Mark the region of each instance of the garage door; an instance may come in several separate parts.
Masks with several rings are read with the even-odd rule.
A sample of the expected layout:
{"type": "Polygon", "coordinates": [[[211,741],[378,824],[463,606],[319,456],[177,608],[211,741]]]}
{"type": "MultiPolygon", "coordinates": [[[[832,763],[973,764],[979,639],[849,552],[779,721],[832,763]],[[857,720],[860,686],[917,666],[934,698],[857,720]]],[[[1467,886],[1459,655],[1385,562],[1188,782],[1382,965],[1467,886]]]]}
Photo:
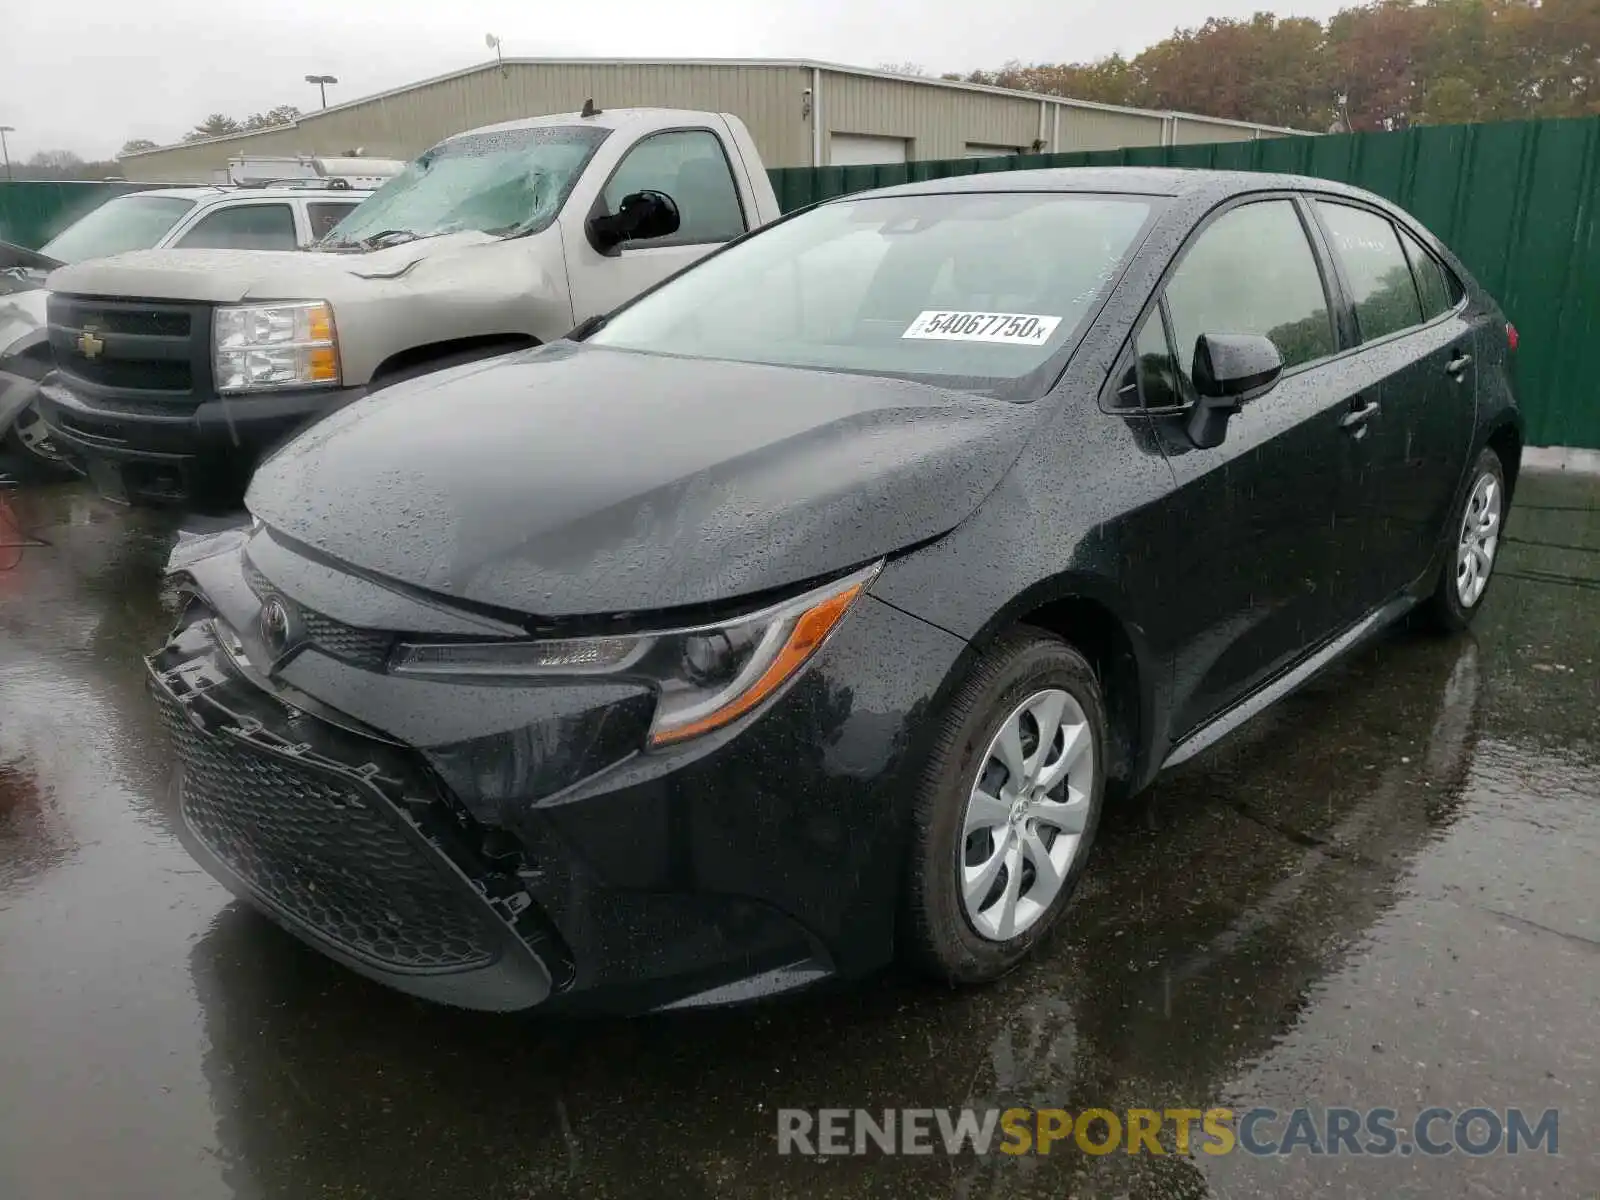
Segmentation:
{"type": "Polygon", "coordinates": [[[1020,153],[1019,148],[973,143],[967,143],[965,149],[965,158],[981,158],[1001,156],[1014,156],[1020,153]]]}
{"type": "Polygon", "coordinates": [[[907,139],[874,135],[865,135],[835,132],[831,136],[829,160],[831,165],[846,166],[888,163],[903,163],[907,161],[907,139]]]}

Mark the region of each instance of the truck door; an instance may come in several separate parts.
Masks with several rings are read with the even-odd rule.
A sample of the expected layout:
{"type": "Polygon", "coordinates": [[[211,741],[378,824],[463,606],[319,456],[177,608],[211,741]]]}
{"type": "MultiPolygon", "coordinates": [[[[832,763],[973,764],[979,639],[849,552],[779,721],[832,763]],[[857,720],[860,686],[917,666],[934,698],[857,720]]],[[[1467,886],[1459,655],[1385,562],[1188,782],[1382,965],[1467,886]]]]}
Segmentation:
{"type": "Polygon", "coordinates": [[[563,213],[562,230],[575,323],[606,312],[746,231],[749,222],[722,138],[708,128],[661,131],[641,139],[620,160],[591,209],[563,213]],[[653,239],[628,241],[604,254],[588,238],[586,223],[591,216],[617,211],[624,196],[646,189],[664,192],[674,200],[680,213],[680,226],[676,233],[653,239]]]}

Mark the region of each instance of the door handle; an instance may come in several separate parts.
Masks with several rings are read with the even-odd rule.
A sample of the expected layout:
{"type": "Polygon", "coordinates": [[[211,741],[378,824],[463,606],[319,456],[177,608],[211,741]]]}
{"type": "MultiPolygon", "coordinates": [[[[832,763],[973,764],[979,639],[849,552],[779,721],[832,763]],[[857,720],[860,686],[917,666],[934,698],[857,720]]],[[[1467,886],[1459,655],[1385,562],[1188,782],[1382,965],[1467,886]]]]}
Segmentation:
{"type": "Polygon", "coordinates": [[[1446,372],[1460,381],[1463,373],[1472,361],[1472,355],[1462,351],[1455,357],[1448,361],[1445,368],[1446,372]]]}
{"type": "Polygon", "coordinates": [[[1380,411],[1380,404],[1376,401],[1368,401],[1358,407],[1354,407],[1339,420],[1340,429],[1358,434],[1364,431],[1365,424],[1380,411]]]}

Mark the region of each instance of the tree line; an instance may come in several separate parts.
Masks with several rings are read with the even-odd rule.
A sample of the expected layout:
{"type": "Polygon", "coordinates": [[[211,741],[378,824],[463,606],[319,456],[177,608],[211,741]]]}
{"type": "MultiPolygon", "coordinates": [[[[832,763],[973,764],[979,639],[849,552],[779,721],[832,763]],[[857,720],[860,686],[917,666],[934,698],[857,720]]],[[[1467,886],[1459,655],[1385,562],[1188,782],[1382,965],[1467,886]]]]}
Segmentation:
{"type": "Polygon", "coordinates": [[[1392,130],[1417,125],[1585,115],[1600,112],[1600,0],[1379,0],[1341,11],[1326,22],[1262,12],[1247,20],[1210,19],[1197,28],[1181,29],[1130,59],[1115,54],[1092,62],[1026,65],[1014,61],[998,69],[946,74],[946,78],[1119,105],[1176,110],[1312,130],[1392,130]]]}
{"type": "MultiPolygon", "coordinates": [[[[21,178],[37,180],[99,180],[121,177],[122,165],[114,160],[86,160],[71,150],[43,150],[18,163],[13,172],[21,178]]],[[[293,105],[280,105],[259,113],[252,114],[241,120],[219,113],[211,114],[182,136],[185,142],[285,125],[300,117],[301,111],[293,105]]],[[[140,138],[124,142],[117,157],[158,148],[156,141],[140,138]]]]}
{"type": "MultiPolygon", "coordinates": [[[[1311,130],[1393,130],[1413,125],[1600,114],[1600,0],[1376,0],[1338,13],[1326,22],[1262,12],[1247,20],[1213,18],[1194,28],[1181,29],[1129,59],[1117,54],[1089,62],[1028,65],[1015,60],[999,68],[947,73],[943,78],[1132,107],[1168,109],[1311,130]]],[[[115,162],[86,162],[69,151],[43,151],[21,165],[32,179],[101,179],[121,172],[115,162]]],[[[209,115],[182,136],[190,141],[287,124],[301,115],[294,105],[282,105],[239,119],[220,112],[209,115]]],[[[148,138],[125,142],[118,155],[156,148],[148,138]]],[[[882,68],[914,76],[927,73],[915,63],[893,63],[882,68]]]]}
{"type": "MultiPolygon", "coordinates": [[[[283,104],[259,113],[252,114],[241,120],[220,112],[212,113],[182,136],[182,141],[189,142],[287,125],[298,119],[302,114],[298,106],[283,104]]],[[[157,143],[148,139],[133,139],[123,144],[118,156],[157,148],[157,143]]]]}

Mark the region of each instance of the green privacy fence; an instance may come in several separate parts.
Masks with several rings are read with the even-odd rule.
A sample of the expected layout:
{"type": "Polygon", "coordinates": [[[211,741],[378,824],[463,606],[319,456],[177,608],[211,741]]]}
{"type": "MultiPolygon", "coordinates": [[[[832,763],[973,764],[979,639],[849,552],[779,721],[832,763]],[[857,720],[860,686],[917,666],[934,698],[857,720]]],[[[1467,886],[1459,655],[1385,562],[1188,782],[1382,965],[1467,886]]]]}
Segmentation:
{"type": "Polygon", "coordinates": [[[156,185],[121,182],[39,181],[0,181],[0,240],[36,249],[67,225],[115,195],[156,185]]]}
{"type": "Polygon", "coordinates": [[[1600,196],[1600,118],[1417,128],[1391,132],[871,166],[781,169],[770,173],[784,211],[826,198],[869,188],[969,174],[1045,167],[1162,166],[1295,173],[1345,182],[1378,193],[1408,210],[1457,252],[1479,281],[1500,300],[1522,337],[1516,367],[1530,445],[1600,448],[1600,389],[1590,355],[1600,334],[1600,222],[1595,212],[1600,196]]]}
{"type": "MultiPolygon", "coordinates": [[[[1284,138],[1245,142],[843,167],[775,169],[769,173],[784,212],[830,197],[881,186],[968,174],[1046,167],[1129,165],[1216,168],[1303,174],[1347,182],[1381,194],[1409,210],[1456,251],[1481,282],[1499,298],[1521,333],[1518,376],[1531,444],[1600,448],[1600,387],[1595,384],[1587,353],[1600,335],[1600,222],[1595,212],[1600,195],[1600,118],[1417,128],[1402,132],[1284,138]]],[[[107,197],[140,185],[121,183],[0,183],[0,238],[35,247],[70,220],[107,197]]]]}

